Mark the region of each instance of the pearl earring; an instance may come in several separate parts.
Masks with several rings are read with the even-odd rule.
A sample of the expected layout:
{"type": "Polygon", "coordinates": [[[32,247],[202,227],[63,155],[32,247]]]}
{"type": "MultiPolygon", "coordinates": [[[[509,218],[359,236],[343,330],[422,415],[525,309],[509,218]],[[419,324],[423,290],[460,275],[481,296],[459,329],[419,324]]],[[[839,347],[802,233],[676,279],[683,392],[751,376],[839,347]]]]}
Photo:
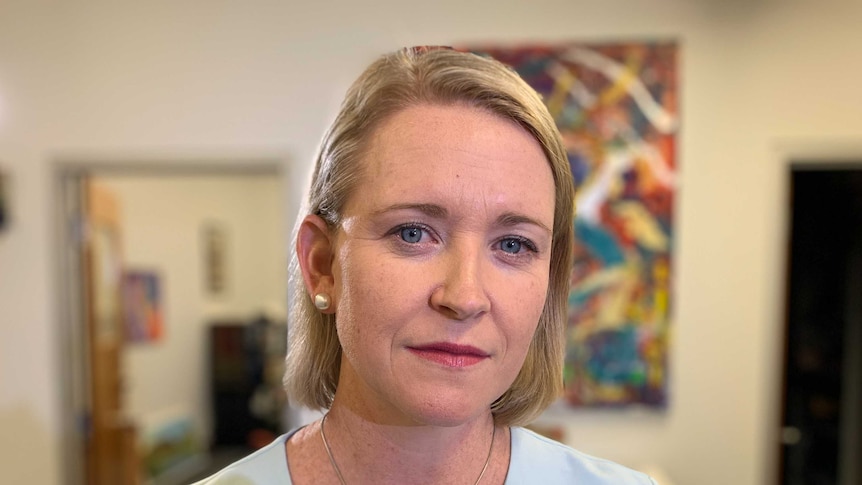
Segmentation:
{"type": "Polygon", "coordinates": [[[329,295],[325,293],[318,293],[314,295],[314,304],[317,309],[321,311],[325,311],[325,310],[329,309],[331,302],[329,295]]]}

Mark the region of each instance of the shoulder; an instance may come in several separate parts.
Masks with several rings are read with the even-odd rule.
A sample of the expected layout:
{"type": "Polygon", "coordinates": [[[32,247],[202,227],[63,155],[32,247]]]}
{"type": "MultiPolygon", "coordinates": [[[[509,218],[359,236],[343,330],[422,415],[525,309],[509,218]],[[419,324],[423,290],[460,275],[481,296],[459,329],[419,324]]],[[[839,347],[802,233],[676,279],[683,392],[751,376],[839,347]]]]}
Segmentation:
{"type": "Polygon", "coordinates": [[[545,485],[577,483],[585,485],[657,485],[650,477],[610,461],[590,456],[560,443],[539,435],[523,428],[511,427],[511,458],[507,484],[530,483],[541,483],[545,485]]]}
{"type": "Polygon", "coordinates": [[[277,438],[272,443],[248,456],[228,466],[217,473],[192,485],[290,485],[291,483],[285,452],[285,442],[298,430],[294,430],[277,438]]]}

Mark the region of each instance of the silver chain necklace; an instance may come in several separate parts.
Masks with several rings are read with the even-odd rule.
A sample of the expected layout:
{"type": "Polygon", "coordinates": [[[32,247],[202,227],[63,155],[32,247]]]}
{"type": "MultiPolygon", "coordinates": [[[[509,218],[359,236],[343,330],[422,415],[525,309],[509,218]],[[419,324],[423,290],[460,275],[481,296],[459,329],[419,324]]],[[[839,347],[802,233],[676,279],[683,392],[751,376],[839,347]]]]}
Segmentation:
{"type": "MultiPolygon", "coordinates": [[[[320,432],[328,457],[341,485],[346,485],[346,482],[335,460],[330,447],[328,443],[324,429],[324,426],[328,413],[323,416],[320,427],[320,432]]],[[[496,425],[493,427],[491,443],[487,457],[479,476],[473,485],[478,485],[485,473],[489,465],[492,454],[493,447],[496,431],[496,425]]]]}

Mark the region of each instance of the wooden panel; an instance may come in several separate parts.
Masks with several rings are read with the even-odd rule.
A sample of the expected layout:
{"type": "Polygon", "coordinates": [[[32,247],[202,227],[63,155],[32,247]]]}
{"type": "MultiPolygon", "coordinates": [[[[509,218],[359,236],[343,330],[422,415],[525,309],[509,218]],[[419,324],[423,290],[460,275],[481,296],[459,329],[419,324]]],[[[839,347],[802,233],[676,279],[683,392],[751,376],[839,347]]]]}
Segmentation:
{"type": "Polygon", "coordinates": [[[87,297],[86,313],[90,366],[90,417],[91,431],[87,449],[87,482],[92,485],[135,485],[141,482],[136,449],[136,432],[134,424],[125,418],[123,396],[123,338],[121,290],[122,272],[121,236],[119,226],[119,204],[111,192],[91,180],[86,183],[86,209],[88,231],[84,251],[84,275],[87,297]]]}

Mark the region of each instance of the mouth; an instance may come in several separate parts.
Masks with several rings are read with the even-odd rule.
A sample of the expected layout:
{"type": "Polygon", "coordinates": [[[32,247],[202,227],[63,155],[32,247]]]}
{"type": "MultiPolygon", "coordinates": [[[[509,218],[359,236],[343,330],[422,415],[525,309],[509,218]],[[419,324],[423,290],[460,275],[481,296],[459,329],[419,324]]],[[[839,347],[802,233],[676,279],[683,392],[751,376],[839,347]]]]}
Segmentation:
{"type": "Polygon", "coordinates": [[[449,367],[458,368],[463,368],[473,366],[490,357],[489,354],[475,347],[442,342],[406,348],[412,353],[423,359],[449,367]]]}

